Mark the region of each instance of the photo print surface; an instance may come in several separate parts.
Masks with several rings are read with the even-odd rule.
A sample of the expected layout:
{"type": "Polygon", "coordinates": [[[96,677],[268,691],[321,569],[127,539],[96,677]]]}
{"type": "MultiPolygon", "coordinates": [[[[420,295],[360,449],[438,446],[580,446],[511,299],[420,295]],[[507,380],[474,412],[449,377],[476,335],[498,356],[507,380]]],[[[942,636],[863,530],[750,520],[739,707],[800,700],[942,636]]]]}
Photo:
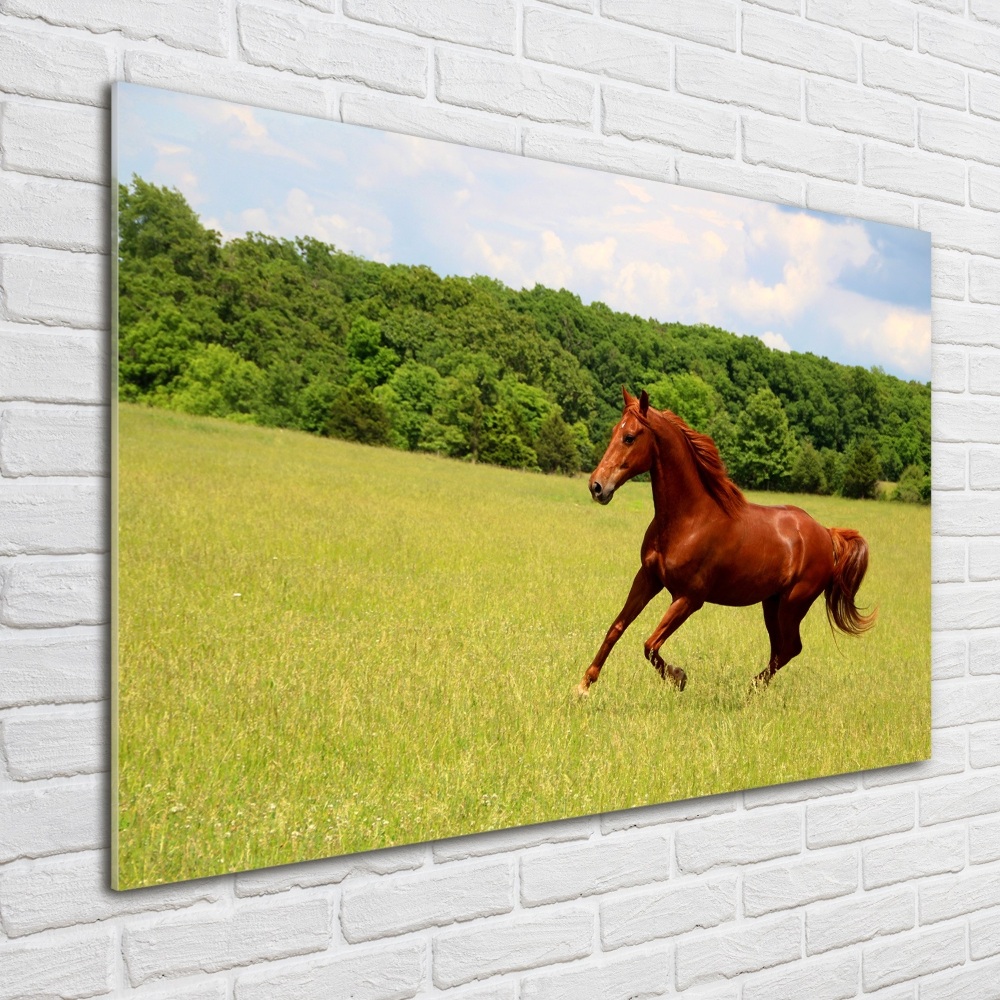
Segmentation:
{"type": "Polygon", "coordinates": [[[635,178],[120,83],[115,98],[117,362],[115,589],[115,886],[137,887],[624,809],[919,760],[930,753],[930,247],[927,233],[635,178]]]}

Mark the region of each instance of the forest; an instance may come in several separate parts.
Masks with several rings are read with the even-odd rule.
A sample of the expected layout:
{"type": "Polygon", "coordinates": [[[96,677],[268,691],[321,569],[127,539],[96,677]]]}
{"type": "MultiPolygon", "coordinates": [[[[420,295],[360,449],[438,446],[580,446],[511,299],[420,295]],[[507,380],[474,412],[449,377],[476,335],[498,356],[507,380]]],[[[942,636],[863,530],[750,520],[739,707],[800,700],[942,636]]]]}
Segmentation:
{"type": "Polygon", "coordinates": [[[684,325],[615,312],[599,301],[586,305],[573,292],[540,286],[516,291],[489,277],[439,276],[427,267],[369,261],[307,236],[290,240],[257,233],[223,242],[219,232],[206,228],[180,192],[134,178],[119,188],[118,321],[119,398],[152,406],[498,465],[567,474],[593,468],[621,411],[621,386],[648,391],[653,406],[671,410],[715,440],[734,480],[743,487],[929,502],[931,386],[863,367],[842,365],[813,354],[771,350],[758,339],[702,324],[684,325]]]}

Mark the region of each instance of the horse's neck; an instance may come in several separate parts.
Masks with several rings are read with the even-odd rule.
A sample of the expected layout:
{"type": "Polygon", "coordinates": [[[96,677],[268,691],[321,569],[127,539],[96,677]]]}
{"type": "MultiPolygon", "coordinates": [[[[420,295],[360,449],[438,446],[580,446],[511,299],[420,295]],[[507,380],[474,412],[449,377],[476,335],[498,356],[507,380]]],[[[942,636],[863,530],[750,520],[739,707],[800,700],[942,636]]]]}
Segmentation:
{"type": "Polygon", "coordinates": [[[705,505],[714,505],[714,501],[702,482],[690,447],[682,431],[662,416],[657,422],[657,453],[651,469],[652,488],[656,520],[666,524],[696,512],[705,505]]]}

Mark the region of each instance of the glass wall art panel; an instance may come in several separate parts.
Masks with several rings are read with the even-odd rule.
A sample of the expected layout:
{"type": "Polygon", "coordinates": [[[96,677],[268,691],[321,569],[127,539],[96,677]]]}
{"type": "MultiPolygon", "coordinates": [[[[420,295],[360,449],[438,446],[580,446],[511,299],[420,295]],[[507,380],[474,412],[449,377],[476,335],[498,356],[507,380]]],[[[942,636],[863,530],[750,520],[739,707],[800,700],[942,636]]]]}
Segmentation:
{"type": "Polygon", "coordinates": [[[116,268],[114,885],[124,889],[588,815],[913,761],[930,755],[930,237],[920,231],[122,83],[115,89],[116,268]]]}

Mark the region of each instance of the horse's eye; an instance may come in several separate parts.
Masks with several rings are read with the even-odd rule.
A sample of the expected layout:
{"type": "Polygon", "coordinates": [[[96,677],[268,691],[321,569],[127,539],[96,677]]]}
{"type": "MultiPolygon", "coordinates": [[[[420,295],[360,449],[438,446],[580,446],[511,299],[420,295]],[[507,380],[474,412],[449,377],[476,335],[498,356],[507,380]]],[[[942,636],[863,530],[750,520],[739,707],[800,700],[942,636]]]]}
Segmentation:
{"type": "Polygon", "coordinates": [[[631,445],[635,440],[635,436],[630,434],[624,436],[624,443],[627,445],[631,445]]]}

